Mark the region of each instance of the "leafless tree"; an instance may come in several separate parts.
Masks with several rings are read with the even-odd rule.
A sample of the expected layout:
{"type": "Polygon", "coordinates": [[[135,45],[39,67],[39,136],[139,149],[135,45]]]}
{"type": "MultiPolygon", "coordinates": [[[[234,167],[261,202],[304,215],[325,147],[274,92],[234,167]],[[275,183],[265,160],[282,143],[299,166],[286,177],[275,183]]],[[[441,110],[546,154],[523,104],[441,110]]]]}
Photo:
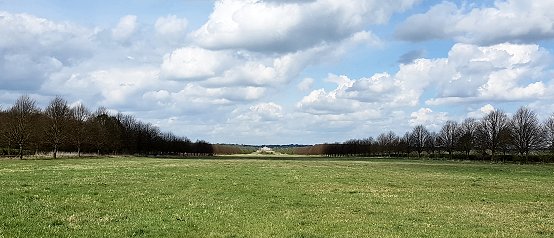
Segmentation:
{"type": "Polygon", "coordinates": [[[478,124],[476,120],[473,118],[466,118],[462,123],[459,128],[459,136],[458,143],[457,143],[460,150],[464,151],[467,157],[469,157],[470,152],[475,148],[475,141],[476,133],[478,128],[478,124]]]}
{"type": "Polygon", "coordinates": [[[429,132],[429,134],[424,143],[424,147],[425,147],[429,155],[434,155],[437,149],[438,145],[437,141],[438,137],[438,134],[435,132],[429,132]]]}
{"type": "Polygon", "coordinates": [[[77,149],[78,157],[82,156],[81,155],[81,150],[83,145],[89,137],[90,130],[88,130],[88,123],[91,116],[91,112],[82,104],[80,103],[77,105],[72,107],[70,112],[72,125],[71,136],[72,140],[75,145],[77,149]]]}
{"type": "Polygon", "coordinates": [[[17,99],[15,103],[11,108],[8,113],[11,118],[9,128],[10,137],[19,148],[19,158],[22,159],[23,157],[23,150],[29,141],[32,135],[33,129],[33,121],[36,117],[40,110],[36,106],[36,102],[27,95],[23,95],[17,99]]]}
{"type": "Polygon", "coordinates": [[[554,152],[554,114],[553,114],[548,118],[547,118],[545,122],[543,124],[543,129],[545,133],[546,146],[547,145],[550,149],[550,150],[554,152]]]}
{"type": "Polygon", "coordinates": [[[48,105],[45,110],[45,114],[49,120],[48,125],[46,129],[47,139],[53,147],[53,156],[56,160],[58,150],[60,145],[68,138],[68,124],[70,116],[70,108],[67,103],[67,101],[57,95],[48,105]]]}
{"type": "Polygon", "coordinates": [[[0,141],[4,143],[0,143],[0,146],[5,146],[6,148],[5,153],[7,153],[7,155],[10,155],[11,145],[12,141],[11,134],[9,129],[11,117],[9,115],[8,111],[3,110],[0,106],[0,141]]]}
{"type": "Polygon", "coordinates": [[[512,135],[511,136],[513,144],[517,150],[520,155],[524,155],[528,157],[530,150],[536,149],[541,147],[544,142],[545,134],[542,128],[535,112],[526,107],[520,107],[513,116],[510,123],[512,135]]]}
{"type": "Polygon", "coordinates": [[[387,133],[383,133],[379,135],[377,139],[377,143],[383,152],[384,152],[390,156],[391,156],[394,149],[399,139],[397,135],[394,132],[390,131],[387,133]]]}
{"type": "Polygon", "coordinates": [[[429,138],[430,134],[428,130],[422,125],[417,125],[419,126],[414,127],[410,135],[410,143],[412,148],[416,149],[417,153],[419,158],[425,147],[425,143],[429,138]]]}
{"type": "Polygon", "coordinates": [[[452,152],[454,151],[455,147],[457,144],[460,137],[460,128],[457,122],[448,120],[445,124],[444,124],[439,133],[438,138],[439,145],[446,150],[449,154],[450,159],[452,159],[452,152]]]}
{"type": "Polygon", "coordinates": [[[498,149],[501,148],[506,141],[505,138],[510,134],[509,129],[509,125],[510,121],[506,114],[500,110],[494,110],[489,113],[480,120],[478,129],[477,134],[478,139],[481,144],[482,148],[490,150],[493,160],[498,149]]]}

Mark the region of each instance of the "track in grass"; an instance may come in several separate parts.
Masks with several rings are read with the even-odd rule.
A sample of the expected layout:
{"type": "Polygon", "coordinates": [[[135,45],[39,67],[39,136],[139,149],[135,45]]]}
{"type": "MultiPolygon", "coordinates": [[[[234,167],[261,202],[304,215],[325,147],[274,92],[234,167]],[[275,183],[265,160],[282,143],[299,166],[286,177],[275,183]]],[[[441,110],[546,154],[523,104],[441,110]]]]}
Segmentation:
{"type": "Polygon", "coordinates": [[[554,165],[515,165],[426,161],[385,160],[349,161],[326,159],[265,160],[224,158],[200,159],[105,158],[96,159],[36,160],[32,161],[0,160],[0,237],[24,237],[67,236],[77,237],[104,236],[112,237],[133,236],[156,237],[163,236],[188,237],[358,237],[362,236],[403,237],[554,237],[554,165]]]}

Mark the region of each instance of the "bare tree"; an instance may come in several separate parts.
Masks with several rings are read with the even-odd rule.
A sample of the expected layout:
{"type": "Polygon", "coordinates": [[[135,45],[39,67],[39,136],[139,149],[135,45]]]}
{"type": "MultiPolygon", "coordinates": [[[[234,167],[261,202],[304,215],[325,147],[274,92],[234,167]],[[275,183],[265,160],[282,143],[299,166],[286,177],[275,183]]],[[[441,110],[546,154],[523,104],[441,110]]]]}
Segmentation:
{"type": "Polygon", "coordinates": [[[452,153],[456,146],[460,137],[460,128],[457,122],[448,120],[445,124],[444,124],[439,133],[438,138],[439,145],[446,150],[449,154],[450,159],[452,159],[452,153]]]}
{"type": "Polygon", "coordinates": [[[48,127],[45,133],[48,135],[47,139],[53,147],[53,156],[56,160],[58,150],[60,145],[67,139],[68,135],[67,131],[68,127],[67,127],[70,116],[70,109],[67,103],[62,97],[56,96],[45,109],[45,114],[49,120],[48,127]]]}
{"type": "Polygon", "coordinates": [[[526,107],[520,107],[513,116],[511,122],[512,141],[519,154],[528,157],[530,150],[534,149],[539,148],[543,145],[544,141],[544,135],[545,135],[535,112],[526,107]]]}
{"type": "Polygon", "coordinates": [[[33,131],[33,121],[36,117],[40,110],[36,106],[36,102],[27,95],[22,95],[24,96],[19,97],[9,111],[9,115],[11,118],[9,128],[10,137],[19,148],[19,158],[22,159],[23,157],[23,150],[25,146],[29,143],[29,140],[33,131]]]}
{"type": "Polygon", "coordinates": [[[8,111],[3,110],[0,106],[0,143],[1,141],[0,146],[5,146],[6,148],[5,153],[10,156],[11,144],[12,140],[10,130],[9,131],[10,122],[11,118],[8,112],[8,111]]]}
{"type": "Polygon", "coordinates": [[[429,132],[429,136],[426,139],[424,143],[425,144],[424,146],[429,154],[432,155],[434,155],[437,150],[438,144],[437,142],[438,138],[438,134],[435,132],[429,132]]]}
{"type": "Polygon", "coordinates": [[[390,131],[387,133],[383,133],[379,135],[377,139],[377,143],[381,148],[382,151],[389,155],[389,157],[391,156],[394,149],[399,140],[398,136],[394,133],[394,132],[390,131]]]}
{"type": "Polygon", "coordinates": [[[81,155],[81,151],[83,144],[87,141],[88,137],[88,133],[91,132],[87,130],[88,128],[87,122],[88,123],[91,116],[91,113],[83,104],[79,103],[79,104],[71,108],[71,119],[72,123],[71,138],[77,149],[78,157],[82,156],[81,155]]]}
{"type": "Polygon", "coordinates": [[[459,133],[458,146],[461,150],[465,152],[467,158],[468,157],[469,157],[470,152],[475,148],[475,141],[476,133],[478,128],[478,124],[476,120],[473,118],[466,118],[462,123],[459,128],[459,133]]]}
{"type": "Polygon", "coordinates": [[[545,122],[543,124],[543,129],[545,132],[545,136],[546,144],[553,153],[554,151],[554,114],[553,114],[548,118],[547,118],[545,122]]]}
{"type": "Polygon", "coordinates": [[[489,113],[484,117],[480,120],[478,129],[477,134],[478,139],[481,144],[482,148],[490,150],[493,159],[496,154],[497,150],[502,147],[505,142],[505,138],[510,134],[509,129],[509,119],[503,111],[499,110],[494,110],[489,113]]]}
{"type": "Polygon", "coordinates": [[[418,153],[418,157],[420,157],[425,147],[425,143],[429,138],[430,134],[428,130],[422,125],[417,125],[419,126],[415,126],[410,135],[410,143],[412,148],[415,148],[418,153]]]}

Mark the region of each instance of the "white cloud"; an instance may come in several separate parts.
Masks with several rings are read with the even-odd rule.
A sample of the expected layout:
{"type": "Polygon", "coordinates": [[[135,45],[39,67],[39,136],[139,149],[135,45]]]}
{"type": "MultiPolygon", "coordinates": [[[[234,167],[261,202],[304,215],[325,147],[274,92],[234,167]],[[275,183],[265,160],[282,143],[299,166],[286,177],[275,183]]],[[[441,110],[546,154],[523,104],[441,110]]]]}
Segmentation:
{"type": "Polygon", "coordinates": [[[451,69],[450,74],[437,81],[440,86],[440,92],[438,97],[427,101],[428,105],[434,105],[469,102],[488,101],[499,101],[530,100],[546,96],[546,86],[542,80],[548,80],[546,69],[550,62],[550,53],[536,45],[499,44],[488,47],[481,47],[465,44],[456,44],[450,49],[447,67],[451,69]]]}
{"type": "Polygon", "coordinates": [[[214,11],[210,16],[208,21],[202,27],[191,34],[192,39],[200,46],[215,49],[223,49],[236,48],[254,51],[269,51],[278,52],[295,51],[311,47],[322,43],[337,42],[349,37],[364,29],[367,25],[383,23],[395,12],[410,8],[416,0],[388,1],[384,2],[371,0],[355,0],[333,1],[327,0],[307,1],[291,3],[287,2],[269,2],[258,0],[216,0],[214,11]]]}
{"type": "Polygon", "coordinates": [[[184,18],[178,18],[177,16],[173,15],[169,15],[167,16],[158,18],[155,23],[155,28],[157,33],[165,37],[182,37],[187,27],[188,23],[188,21],[184,18]]]}
{"type": "Polygon", "coordinates": [[[131,15],[127,15],[123,17],[122,17],[115,28],[112,29],[112,35],[114,39],[120,41],[124,42],[128,40],[135,32],[137,28],[137,16],[131,15]]]}
{"type": "Polygon", "coordinates": [[[128,100],[135,98],[140,98],[143,92],[150,90],[154,87],[161,87],[158,74],[158,69],[145,67],[131,68],[115,68],[96,70],[90,72],[74,73],[68,74],[64,72],[53,75],[51,79],[46,82],[42,86],[43,91],[61,95],[70,92],[77,94],[79,99],[87,99],[88,102],[93,102],[94,106],[119,107],[133,108],[137,109],[141,107],[141,103],[135,100],[128,100]]]}
{"type": "Polygon", "coordinates": [[[169,109],[180,111],[201,111],[214,106],[227,106],[237,104],[241,104],[258,100],[265,96],[266,89],[261,87],[230,87],[206,88],[194,83],[187,83],[183,88],[173,92],[166,90],[149,91],[143,94],[143,98],[153,102],[159,105],[164,105],[169,109]]]}
{"type": "Polygon", "coordinates": [[[494,106],[491,105],[491,104],[487,104],[478,109],[470,111],[467,115],[468,116],[466,117],[479,119],[483,117],[489,113],[495,110],[494,106]]]}
{"type": "Polygon", "coordinates": [[[476,8],[472,5],[463,4],[459,7],[449,2],[443,2],[434,6],[426,13],[413,15],[398,27],[396,34],[400,39],[415,41],[435,39],[452,38],[459,42],[478,44],[494,44],[508,42],[516,43],[535,42],[542,40],[554,38],[554,14],[554,1],[503,0],[494,1],[494,6],[488,7],[476,8]]]}
{"type": "Polygon", "coordinates": [[[447,113],[441,112],[437,112],[439,113],[434,112],[429,108],[420,108],[419,110],[411,113],[410,116],[409,124],[412,126],[423,125],[432,130],[437,130],[448,120],[448,116],[447,113]]]}
{"type": "Polygon", "coordinates": [[[183,48],[177,49],[171,53],[164,56],[161,68],[162,77],[165,78],[177,80],[205,80],[206,78],[215,76],[222,73],[224,70],[233,59],[227,52],[219,51],[213,51],[195,47],[187,47],[183,48]]]}
{"type": "Polygon", "coordinates": [[[279,120],[284,117],[283,112],[283,108],[279,105],[275,103],[271,102],[269,103],[260,103],[250,106],[246,112],[238,110],[234,110],[233,114],[236,114],[236,120],[240,120],[248,123],[255,122],[274,122],[279,120]]]}
{"type": "Polygon", "coordinates": [[[313,78],[304,78],[299,84],[298,82],[297,88],[302,91],[306,91],[310,90],[312,86],[315,81],[313,78]]]}
{"type": "Polygon", "coordinates": [[[54,73],[59,71],[65,66],[71,66],[79,62],[90,55],[92,50],[92,42],[90,39],[95,32],[69,23],[58,23],[26,14],[14,14],[0,11],[0,53],[0,81],[3,89],[35,90],[54,73]]]}
{"type": "MultiPolygon", "coordinates": [[[[390,128],[395,132],[407,122],[412,126],[421,123],[436,131],[450,116],[445,112],[435,112],[429,107],[421,107],[422,103],[433,106],[442,105],[465,107],[485,102],[497,103],[521,101],[525,102],[554,96],[549,89],[554,88],[549,78],[553,74],[548,71],[551,53],[535,45],[502,44],[484,47],[466,44],[455,44],[450,51],[448,58],[428,59],[418,59],[408,64],[401,64],[396,74],[380,73],[358,79],[351,79],[346,76],[329,75],[327,81],[337,84],[334,90],[319,89],[314,90],[297,102],[297,109],[301,112],[313,115],[315,117],[325,117],[327,121],[340,120],[362,123],[369,118],[386,123],[379,124],[383,129],[390,128]],[[414,106],[421,108],[413,112],[407,117],[395,114],[393,122],[384,117],[392,116],[394,112],[414,110],[414,106]],[[390,125],[397,125],[392,123],[401,123],[396,127],[390,125]],[[354,115],[364,115],[359,117],[354,115]]],[[[480,110],[485,111],[489,109],[489,105],[480,110]]]]}
{"type": "Polygon", "coordinates": [[[300,72],[310,65],[317,64],[324,59],[328,60],[338,58],[348,50],[363,44],[377,42],[371,33],[361,32],[351,37],[335,43],[318,45],[301,51],[278,54],[270,54],[256,53],[240,50],[211,50],[198,47],[188,47],[177,49],[171,53],[165,55],[162,65],[162,78],[174,80],[197,81],[203,86],[212,88],[240,86],[247,87],[276,87],[284,85],[295,79],[300,72]]]}
{"type": "MultiPolygon", "coordinates": [[[[450,51],[448,58],[428,59],[419,59],[409,64],[400,64],[397,74],[379,73],[367,78],[352,80],[345,76],[337,77],[346,83],[338,83],[337,89],[327,92],[322,89],[314,91],[304,98],[301,102],[303,108],[310,104],[320,104],[324,108],[339,108],[347,100],[351,100],[350,104],[363,103],[369,104],[376,103],[389,107],[411,107],[419,105],[421,98],[425,92],[433,91],[437,94],[424,102],[429,105],[458,104],[488,101],[494,102],[511,101],[525,101],[550,96],[549,87],[543,80],[549,80],[549,73],[545,70],[550,64],[550,53],[544,49],[534,45],[499,44],[487,47],[481,47],[465,44],[455,44],[450,51]]],[[[343,107],[344,111],[351,107],[343,107]]]]}

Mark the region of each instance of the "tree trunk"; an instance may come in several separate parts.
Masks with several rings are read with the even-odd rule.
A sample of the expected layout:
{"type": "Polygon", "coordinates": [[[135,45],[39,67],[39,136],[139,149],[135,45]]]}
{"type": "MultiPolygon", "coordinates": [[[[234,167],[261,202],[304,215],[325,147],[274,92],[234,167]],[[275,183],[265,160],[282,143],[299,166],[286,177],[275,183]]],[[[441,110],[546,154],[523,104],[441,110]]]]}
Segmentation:
{"type": "Polygon", "coordinates": [[[56,159],[57,155],[57,145],[54,145],[53,158],[56,159]]]}
{"type": "Polygon", "coordinates": [[[23,159],[23,146],[21,142],[19,145],[19,158],[22,159],[23,159]]]}

